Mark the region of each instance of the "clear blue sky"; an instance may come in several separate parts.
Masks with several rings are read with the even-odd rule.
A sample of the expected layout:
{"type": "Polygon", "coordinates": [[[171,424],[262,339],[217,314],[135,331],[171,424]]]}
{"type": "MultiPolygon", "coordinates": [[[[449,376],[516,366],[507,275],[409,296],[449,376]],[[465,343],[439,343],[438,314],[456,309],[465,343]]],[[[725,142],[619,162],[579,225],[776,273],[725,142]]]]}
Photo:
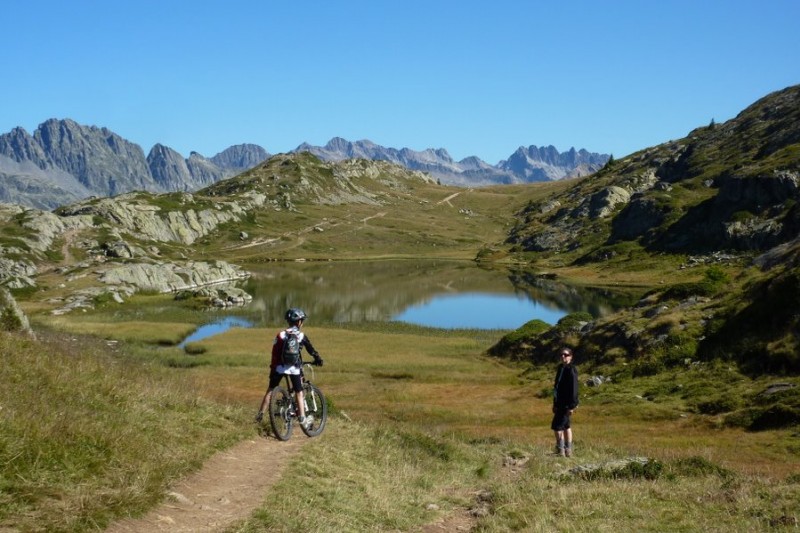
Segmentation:
{"type": "Polygon", "coordinates": [[[0,6],[0,28],[5,51],[0,57],[0,134],[20,125],[31,133],[48,118],[70,118],[84,125],[104,126],[148,151],[159,142],[187,156],[193,150],[209,157],[236,143],[256,143],[273,153],[289,151],[303,142],[322,145],[336,135],[352,141],[366,139],[392,148],[446,148],[457,161],[473,154],[494,165],[522,145],[554,146],[562,152],[574,147],[623,156],[640,149],[684,136],[694,127],[727,120],[769,92],[800,83],[800,0],[615,0],[611,1],[435,0],[349,0],[303,1],[277,0],[108,0],[4,0],[0,6]]]}

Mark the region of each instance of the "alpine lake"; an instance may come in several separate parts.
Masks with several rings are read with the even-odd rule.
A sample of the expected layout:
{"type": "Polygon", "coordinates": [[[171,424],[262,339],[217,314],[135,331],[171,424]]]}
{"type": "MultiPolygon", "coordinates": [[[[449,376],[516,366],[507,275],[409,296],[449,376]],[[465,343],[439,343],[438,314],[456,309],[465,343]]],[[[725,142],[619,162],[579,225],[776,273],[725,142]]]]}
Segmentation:
{"type": "Polygon", "coordinates": [[[469,261],[401,260],[384,261],[274,262],[247,267],[253,276],[241,286],[253,297],[253,301],[241,307],[208,312],[207,321],[183,341],[181,345],[219,334],[232,327],[281,326],[286,308],[295,307],[303,309],[313,325],[396,321],[437,328],[513,330],[536,318],[553,325],[566,314],[584,311],[597,318],[633,303],[631,295],[620,292],[567,285],[549,277],[519,270],[481,267],[469,261]]]}

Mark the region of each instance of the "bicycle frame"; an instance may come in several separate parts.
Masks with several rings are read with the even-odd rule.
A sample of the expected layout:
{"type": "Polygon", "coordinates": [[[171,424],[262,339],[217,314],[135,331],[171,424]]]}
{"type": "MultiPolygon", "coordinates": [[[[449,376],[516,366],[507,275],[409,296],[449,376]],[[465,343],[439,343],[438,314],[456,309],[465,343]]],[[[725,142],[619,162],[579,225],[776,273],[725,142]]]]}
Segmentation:
{"type": "MultiPolygon", "coordinates": [[[[296,401],[296,392],[293,387],[289,376],[284,374],[283,379],[284,386],[278,386],[272,391],[269,403],[269,419],[274,433],[279,440],[288,440],[291,435],[295,420],[299,418],[299,411],[296,401]]],[[[300,372],[303,385],[303,393],[304,409],[307,418],[310,422],[306,425],[300,425],[303,432],[310,437],[319,435],[324,429],[327,419],[327,406],[323,393],[305,377],[305,372],[300,372]]],[[[312,365],[305,363],[303,367],[312,365]]]]}

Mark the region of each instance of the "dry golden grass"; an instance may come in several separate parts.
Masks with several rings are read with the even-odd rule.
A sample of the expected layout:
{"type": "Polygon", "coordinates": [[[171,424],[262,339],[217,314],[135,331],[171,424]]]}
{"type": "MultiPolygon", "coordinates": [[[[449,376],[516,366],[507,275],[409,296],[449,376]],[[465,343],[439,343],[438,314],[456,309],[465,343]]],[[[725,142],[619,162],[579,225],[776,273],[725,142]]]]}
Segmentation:
{"type": "Polygon", "coordinates": [[[114,323],[97,321],[80,321],[64,317],[54,317],[47,320],[48,326],[54,329],[75,334],[87,334],[106,339],[142,343],[168,345],[177,344],[197,327],[192,324],[177,322],[131,321],[114,323]]]}
{"type": "MultiPolygon", "coordinates": [[[[310,327],[304,329],[323,355],[325,367],[315,370],[314,381],[322,388],[337,411],[355,420],[393,423],[435,433],[454,432],[472,438],[492,437],[549,449],[553,439],[549,426],[551,415],[549,399],[539,397],[539,392],[551,386],[548,368],[535,373],[536,378],[523,377],[525,368],[481,355],[488,342],[461,332],[420,334],[363,332],[336,328],[310,327]]],[[[642,399],[612,404],[592,402],[592,390],[584,387],[582,404],[574,418],[576,446],[613,450],[665,460],[699,456],[738,472],[778,478],[800,473],[800,461],[787,461],[792,431],[747,432],[737,429],[717,428],[711,418],[690,414],[678,414],[675,410],[642,399]]],[[[221,400],[251,405],[255,411],[266,386],[269,350],[275,331],[263,328],[245,329],[235,328],[202,343],[207,350],[204,356],[221,365],[196,368],[189,371],[221,400]],[[224,367],[232,361],[255,361],[253,366],[224,367]]]]}

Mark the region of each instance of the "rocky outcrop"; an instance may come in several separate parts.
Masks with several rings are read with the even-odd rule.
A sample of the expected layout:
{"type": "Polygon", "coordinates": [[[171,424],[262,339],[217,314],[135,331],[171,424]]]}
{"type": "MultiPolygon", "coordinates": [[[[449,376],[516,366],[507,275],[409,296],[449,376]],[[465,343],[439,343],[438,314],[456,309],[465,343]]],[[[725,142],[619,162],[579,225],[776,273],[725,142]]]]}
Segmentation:
{"type": "Polygon", "coordinates": [[[86,201],[59,209],[58,213],[66,218],[79,215],[92,217],[96,216],[110,222],[117,231],[125,232],[137,239],[164,242],[175,242],[188,245],[216,230],[220,224],[239,220],[248,212],[264,205],[267,196],[254,192],[243,194],[235,200],[210,202],[206,199],[196,200],[192,194],[184,193],[178,197],[175,209],[162,209],[151,195],[140,193],[131,193],[112,198],[86,201]]]}
{"type": "Polygon", "coordinates": [[[234,265],[221,261],[216,261],[212,263],[190,261],[183,264],[169,263],[137,263],[114,266],[106,270],[99,276],[99,280],[108,285],[136,287],[136,290],[163,293],[194,290],[207,286],[243,280],[249,277],[249,273],[234,265]]]}
{"type": "Polygon", "coordinates": [[[51,249],[55,240],[71,230],[78,230],[91,227],[93,223],[91,216],[77,216],[66,218],[58,216],[48,211],[26,208],[22,206],[11,204],[0,204],[0,221],[7,223],[14,222],[20,229],[19,233],[16,238],[23,248],[7,247],[0,247],[1,253],[22,253],[30,251],[40,255],[51,249]]]}
{"type": "Polygon", "coordinates": [[[69,292],[67,296],[50,300],[49,303],[58,305],[50,312],[55,315],[63,315],[78,309],[91,309],[101,302],[109,302],[124,303],[126,299],[139,292],[174,293],[176,299],[195,297],[205,299],[209,306],[222,307],[247,304],[253,297],[235,285],[251,275],[239,267],[222,261],[208,262],[187,261],[178,263],[168,262],[144,262],[121,264],[88,264],[78,265],[76,269],[85,271],[68,277],[68,283],[77,279],[83,279],[81,288],[69,292]],[[96,280],[97,284],[86,286],[86,277],[96,280]]]}
{"type": "Polygon", "coordinates": [[[0,285],[13,289],[17,289],[29,287],[33,287],[36,285],[34,278],[38,273],[36,266],[28,260],[14,260],[0,256],[0,285]]]}

